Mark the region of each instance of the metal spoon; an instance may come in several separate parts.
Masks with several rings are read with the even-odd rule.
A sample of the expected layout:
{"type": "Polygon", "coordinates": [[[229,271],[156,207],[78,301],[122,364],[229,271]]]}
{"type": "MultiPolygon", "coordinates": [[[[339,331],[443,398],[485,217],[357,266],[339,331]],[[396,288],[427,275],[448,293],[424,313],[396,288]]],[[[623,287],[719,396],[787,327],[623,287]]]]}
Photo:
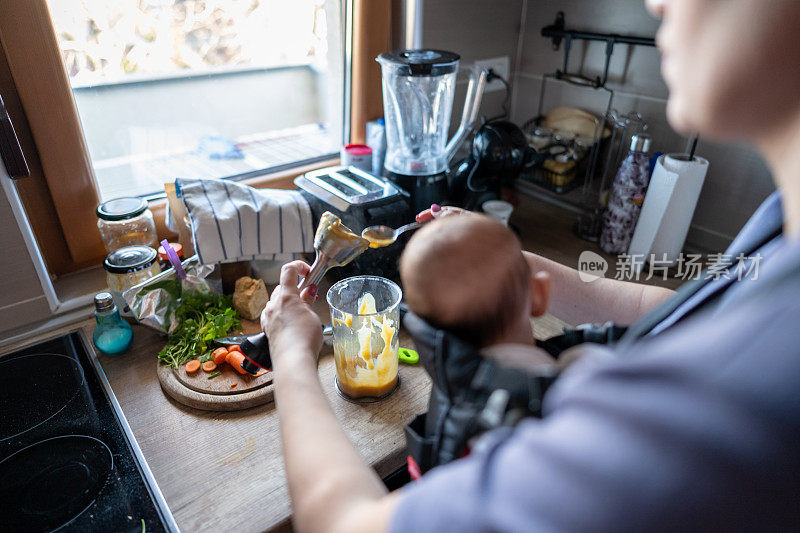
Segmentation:
{"type": "Polygon", "coordinates": [[[414,222],[395,229],[382,225],[377,225],[368,227],[363,230],[361,236],[370,242],[370,248],[378,248],[387,246],[393,244],[402,233],[418,228],[422,224],[419,222],[414,222]]]}

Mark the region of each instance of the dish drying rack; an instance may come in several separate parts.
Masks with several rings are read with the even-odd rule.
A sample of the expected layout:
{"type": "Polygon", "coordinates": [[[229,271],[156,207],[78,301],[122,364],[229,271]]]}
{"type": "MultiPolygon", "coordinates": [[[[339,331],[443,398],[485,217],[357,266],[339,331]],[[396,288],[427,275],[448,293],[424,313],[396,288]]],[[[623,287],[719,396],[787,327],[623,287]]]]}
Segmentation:
{"type": "Polygon", "coordinates": [[[613,108],[614,90],[607,86],[610,61],[616,44],[655,47],[654,38],[582,31],[566,29],[564,13],[559,11],[553,24],[542,28],[541,35],[551,39],[553,50],[558,50],[563,42],[564,54],[562,68],[543,76],[540,89],[537,116],[524,123],[521,129],[527,134],[534,134],[544,119],[543,107],[548,81],[557,80],[593,91],[603,91],[609,96],[604,111],[596,120],[592,141],[580,143],[573,138],[561,143],[567,150],[556,153],[546,153],[535,160],[517,181],[517,189],[521,192],[541,199],[578,215],[575,231],[582,238],[594,241],[598,240],[608,191],[617,168],[627,152],[625,143],[634,134],[646,131],[646,125],[638,113],[621,114],[613,108]],[[603,75],[592,78],[569,71],[569,60],[573,40],[606,42],[603,75]],[[574,165],[556,165],[547,161],[562,161],[574,159],[574,165]]]}

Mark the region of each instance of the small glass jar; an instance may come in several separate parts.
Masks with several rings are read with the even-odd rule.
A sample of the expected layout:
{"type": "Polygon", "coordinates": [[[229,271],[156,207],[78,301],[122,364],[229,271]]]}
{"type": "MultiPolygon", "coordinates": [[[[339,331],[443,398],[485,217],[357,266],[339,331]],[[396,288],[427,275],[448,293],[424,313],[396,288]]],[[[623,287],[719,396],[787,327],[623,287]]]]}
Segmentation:
{"type": "Polygon", "coordinates": [[[122,298],[122,292],[160,273],[161,268],[157,260],[158,256],[156,250],[147,246],[130,246],[116,250],[107,256],[103,266],[107,273],[108,288],[124,315],[128,313],[127,306],[122,298]]]}
{"type": "Polygon", "coordinates": [[[127,246],[142,245],[155,248],[158,244],[156,229],[153,215],[144,199],[132,197],[125,197],[105,202],[99,205],[96,210],[98,218],[98,227],[106,250],[110,253],[127,246]]]}

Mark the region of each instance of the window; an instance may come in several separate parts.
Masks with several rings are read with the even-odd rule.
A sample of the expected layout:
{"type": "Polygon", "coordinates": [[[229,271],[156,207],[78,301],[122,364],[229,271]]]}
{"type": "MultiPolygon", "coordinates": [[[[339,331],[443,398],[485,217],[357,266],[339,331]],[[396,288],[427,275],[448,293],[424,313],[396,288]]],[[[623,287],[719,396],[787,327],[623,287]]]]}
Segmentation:
{"type": "Polygon", "coordinates": [[[0,89],[20,138],[32,175],[15,183],[50,275],[58,276],[100,264],[105,253],[96,226],[95,206],[102,200],[122,194],[148,195],[161,234],[171,236],[161,224],[165,201],[152,195],[161,192],[163,182],[182,176],[228,176],[242,178],[254,186],[291,187],[294,175],[335,162],[335,157],[303,165],[313,154],[335,153],[344,141],[363,142],[365,122],[382,116],[379,67],[373,58],[391,48],[391,13],[399,0],[135,0],[128,2],[105,2],[101,0],[29,0],[0,3],[0,89]],[[154,46],[171,46],[183,38],[180,61],[154,46]],[[140,23],[124,25],[129,10],[142,11],[140,23]],[[272,94],[259,79],[278,79],[279,91],[272,94]],[[201,25],[197,20],[209,6],[218,6],[201,25]],[[189,112],[168,120],[164,117],[180,108],[189,112]],[[264,25],[275,9],[281,16],[264,25]],[[269,93],[281,99],[278,107],[269,93]]]}
{"type": "Polygon", "coordinates": [[[179,177],[240,177],[337,153],[343,139],[344,67],[342,43],[342,10],[339,0],[139,0],[119,3],[102,0],[47,0],[93,166],[100,199],[163,193],[163,184],[179,177]]]}

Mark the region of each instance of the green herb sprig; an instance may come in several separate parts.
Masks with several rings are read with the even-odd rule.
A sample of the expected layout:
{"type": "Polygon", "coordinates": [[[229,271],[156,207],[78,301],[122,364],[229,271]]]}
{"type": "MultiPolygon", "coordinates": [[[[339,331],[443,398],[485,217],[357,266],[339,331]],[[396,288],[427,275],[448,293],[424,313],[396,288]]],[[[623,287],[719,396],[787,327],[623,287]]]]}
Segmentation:
{"type": "Polygon", "coordinates": [[[193,358],[206,352],[209,343],[215,339],[227,335],[233,330],[242,327],[236,312],[231,306],[232,302],[230,297],[209,293],[200,292],[188,293],[184,292],[175,313],[175,319],[179,324],[175,331],[169,336],[166,346],[158,353],[159,362],[170,366],[177,367],[193,358]]]}

